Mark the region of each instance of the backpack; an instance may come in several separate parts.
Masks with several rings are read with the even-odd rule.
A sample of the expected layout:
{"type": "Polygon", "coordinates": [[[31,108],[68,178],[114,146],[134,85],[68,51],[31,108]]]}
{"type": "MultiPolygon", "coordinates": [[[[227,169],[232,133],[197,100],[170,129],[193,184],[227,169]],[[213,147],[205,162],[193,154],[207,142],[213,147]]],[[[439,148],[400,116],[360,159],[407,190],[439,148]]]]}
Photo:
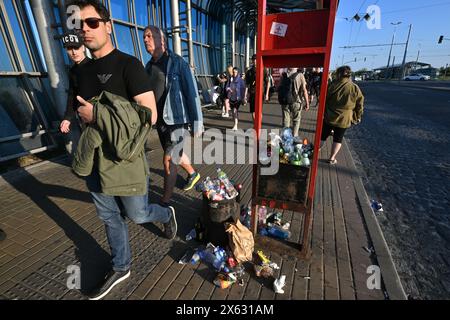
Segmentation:
{"type": "Polygon", "coordinates": [[[288,77],[286,73],[283,73],[280,85],[278,89],[278,100],[281,105],[288,105],[292,104],[296,101],[294,85],[294,80],[290,77],[288,77]]]}

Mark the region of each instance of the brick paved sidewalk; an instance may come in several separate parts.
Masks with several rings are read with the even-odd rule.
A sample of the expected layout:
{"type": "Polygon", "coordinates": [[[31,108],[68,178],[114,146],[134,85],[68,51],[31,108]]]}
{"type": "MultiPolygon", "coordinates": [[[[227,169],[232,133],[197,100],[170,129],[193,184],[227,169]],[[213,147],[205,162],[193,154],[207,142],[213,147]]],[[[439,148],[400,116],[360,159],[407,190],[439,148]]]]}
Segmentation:
{"type": "MultiPolygon", "coordinates": [[[[288,254],[265,252],[282,268],[274,275],[286,274],[285,294],[274,294],[271,281],[256,278],[250,269],[246,276],[244,286],[235,285],[227,289],[219,289],[212,283],[216,273],[205,264],[183,265],[177,262],[189,248],[195,248],[199,243],[184,241],[185,235],[192,229],[201,209],[201,195],[194,190],[187,192],[180,189],[184,181],[179,177],[173,200],[177,213],[179,228],[175,241],[167,241],[162,234],[160,225],[144,225],[128,223],[133,257],[131,278],[113,289],[106,299],[236,299],[240,300],[307,299],[385,299],[384,291],[388,292],[391,298],[404,298],[386,246],[378,226],[370,217],[366,195],[361,187],[348,149],[345,144],[335,167],[320,161],[311,240],[312,256],[307,261],[288,254]],[[380,265],[384,284],[381,290],[369,290],[366,283],[368,276],[366,268],[371,265],[380,265]],[[364,248],[375,248],[376,254],[369,254],[364,248]]],[[[103,225],[97,217],[84,181],[74,176],[64,159],[37,166],[31,169],[6,173],[0,182],[0,227],[6,231],[8,238],[0,244],[0,299],[84,299],[109,266],[109,250],[103,225]],[[81,290],[69,290],[66,285],[69,274],[65,272],[70,265],[81,266],[81,290]]],[[[153,131],[151,142],[154,150],[148,155],[151,168],[151,202],[158,201],[162,193],[163,175],[160,146],[153,131]]],[[[249,202],[251,195],[252,165],[225,165],[221,166],[233,180],[244,184],[242,202],[249,202]]],[[[208,128],[232,128],[231,120],[221,119],[219,110],[205,110],[205,123],[208,128]]],[[[282,118],[279,105],[266,104],[263,127],[279,127],[282,118]]],[[[293,239],[301,239],[302,216],[285,210],[282,221],[290,221],[293,239]]],[[[305,134],[312,139],[314,108],[301,119],[305,134]]],[[[245,107],[241,113],[240,125],[245,128],[251,127],[251,118],[245,107]]],[[[214,173],[216,166],[202,165],[198,167],[203,178],[214,173]]],[[[325,158],[331,143],[324,148],[321,158],[325,158]]]]}

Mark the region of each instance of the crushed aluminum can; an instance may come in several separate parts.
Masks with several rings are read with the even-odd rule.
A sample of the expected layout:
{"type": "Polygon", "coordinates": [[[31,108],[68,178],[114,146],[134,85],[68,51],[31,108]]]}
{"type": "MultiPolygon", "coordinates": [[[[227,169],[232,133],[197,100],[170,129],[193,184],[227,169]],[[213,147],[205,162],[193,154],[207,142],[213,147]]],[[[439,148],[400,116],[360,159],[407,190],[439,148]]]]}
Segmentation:
{"type": "Polygon", "coordinates": [[[381,203],[374,200],[371,200],[371,205],[372,209],[376,212],[383,212],[383,208],[381,203]]]}

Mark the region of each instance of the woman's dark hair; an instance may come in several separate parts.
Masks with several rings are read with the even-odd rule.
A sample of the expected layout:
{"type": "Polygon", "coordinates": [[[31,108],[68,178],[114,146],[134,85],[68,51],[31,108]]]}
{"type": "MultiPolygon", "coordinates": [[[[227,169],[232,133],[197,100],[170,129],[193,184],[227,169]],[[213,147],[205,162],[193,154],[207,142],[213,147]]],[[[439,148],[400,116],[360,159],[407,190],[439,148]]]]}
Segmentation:
{"type": "Polygon", "coordinates": [[[239,73],[239,70],[236,66],[235,68],[234,66],[233,71],[238,71],[239,73]]]}
{"type": "Polygon", "coordinates": [[[81,9],[82,9],[88,6],[92,6],[103,20],[108,21],[110,20],[110,15],[107,9],[106,8],[100,1],[96,0],[74,0],[68,2],[67,6],[73,5],[77,6],[81,9]]]}
{"type": "Polygon", "coordinates": [[[338,79],[346,78],[350,78],[352,73],[351,68],[348,66],[341,66],[336,70],[336,74],[338,79]]]}

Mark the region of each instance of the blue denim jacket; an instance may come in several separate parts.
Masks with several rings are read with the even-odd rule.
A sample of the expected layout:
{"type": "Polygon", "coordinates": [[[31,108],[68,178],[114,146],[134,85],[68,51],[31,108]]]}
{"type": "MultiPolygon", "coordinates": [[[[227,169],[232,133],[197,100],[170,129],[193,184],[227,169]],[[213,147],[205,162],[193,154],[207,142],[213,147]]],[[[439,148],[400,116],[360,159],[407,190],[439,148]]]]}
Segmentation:
{"type": "MultiPolygon", "coordinates": [[[[189,65],[182,57],[167,49],[169,57],[167,69],[165,86],[168,91],[163,111],[163,119],[165,123],[169,125],[182,124],[191,124],[195,133],[203,130],[203,118],[198,91],[197,84],[189,65]]],[[[150,62],[146,66],[147,71],[150,62]]]]}
{"type": "Polygon", "coordinates": [[[233,77],[228,81],[226,85],[227,95],[228,98],[233,101],[234,100],[230,97],[232,96],[234,91],[235,91],[236,95],[235,94],[236,100],[236,101],[240,101],[244,100],[245,92],[245,84],[242,78],[238,75],[237,77],[233,77]]]}

